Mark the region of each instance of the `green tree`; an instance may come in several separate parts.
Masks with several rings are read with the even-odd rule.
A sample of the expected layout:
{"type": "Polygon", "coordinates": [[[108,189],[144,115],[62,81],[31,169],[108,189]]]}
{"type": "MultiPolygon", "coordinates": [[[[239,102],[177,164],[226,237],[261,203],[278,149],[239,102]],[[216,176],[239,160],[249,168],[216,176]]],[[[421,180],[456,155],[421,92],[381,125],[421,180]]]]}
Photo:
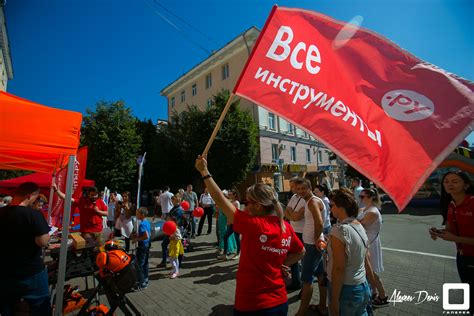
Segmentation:
{"type": "Polygon", "coordinates": [[[361,180],[364,187],[368,187],[370,182],[371,181],[354,168],[350,165],[348,163],[345,172],[346,177],[350,180],[350,179],[354,178],[358,178],[361,180]]]}
{"type": "MultiPolygon", "coordinates": [[[[158,129],[158,139],[157,143],[160,149],[155,170],[160,185],[169,185],[175,190],[189,183],[199,183],[200,176],[194,168],[194,162],[197,155],[202,153],[222,111],[229,97],[229,93],[225,90],[214,96],[214,105],[205,111],[201,111],[195,106],[190,106],[187,111],[173,114],[169,126],[158,129]]],[[[208,158],[214,178],[224,187],[229,187],[242,181],[254,163],[258,145],[257,140],[258,130],[249,113],[240,109],[238,99],[231,104],[220,131],[209,152],[208,158]]]]}
{"type": "Polygon", "coordinates": [[[127,107],[123,101],[109,102],[102,101],[97,103],[95,111],[87,110],[87,114],[83,120],[81,139],[81,144],[88,146],[88,151],[87,177],[96,181],[97,187],[102,188],[106,186],[113,189],[121,190],[130,190],[134,188],[137,170],[137,164],[136,160],[139,154],[139,150],[141,145],[141,139],[136,130],[136,119],[131,113],[131,109],[127,107]]]}
{"type": "Polygon", "coordinates": [[[2,170],[4,169],[0,170],[0,180],[3,180],[15,178],[33,173],[32,171],[18,170],[2,170]]]}
{"type": "MultiPolygon", "coordinates": [[[[142,179],[142,192],[145,190],[153,190],[159,187],[155,174],[156,170],[156,165],[160,162],[157,159],[159,152],[158,141],[157,143],[158,134],[157,125],[153,123],[150,119],[146,120],[137,120],[136,125],[137,132],[141,138],[142,142],[139,151],[140,155],[146,152],[146,157],[144,167],[144,173],[142,179]]],[[[137,178],[139,173],[136,173],[137,178]]]]}

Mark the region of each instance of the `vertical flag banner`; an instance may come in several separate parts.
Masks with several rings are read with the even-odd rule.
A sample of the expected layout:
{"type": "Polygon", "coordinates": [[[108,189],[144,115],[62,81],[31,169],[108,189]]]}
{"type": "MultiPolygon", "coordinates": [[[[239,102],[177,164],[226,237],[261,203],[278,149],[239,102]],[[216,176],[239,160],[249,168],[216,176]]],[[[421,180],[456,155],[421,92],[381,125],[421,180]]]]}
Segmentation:
{"type": "Polygon", "coordinates": [[[398,208],[402,210],[434,169],[473,129],[474,107],[474,84],[419,59],[376,33],[344,23],[318,13],[304,10],[274,7],[234,90],[235,94],[250,100],[277,114],[310,133],[359,171],[373,181],[392,197],[398,208]]]}
{"type": "MultiPolygon", "coordinates": [[[[88,150],[87,146],[79,148],[77,154],[74,169],[74,176],[73,180],[72,197],[77,201],[81,197],[82,193],[82,184],[85,177],[87,160],[88,150]]],[[[52,223],[54,226],[61,227],[62,218],[62,214],[64,209],[64,200],[60,199],[55,193],[52,205],[52,223]]],[[[61,192],[65,192],[66,188],[67,171],[67,167],[64,167],[57,172],[56,177],[56,183],[58,188],[61,192]]],[[[79,222],[79,215],[77,210],[71,209],[71,216],[76,226],[79,222]]]]}

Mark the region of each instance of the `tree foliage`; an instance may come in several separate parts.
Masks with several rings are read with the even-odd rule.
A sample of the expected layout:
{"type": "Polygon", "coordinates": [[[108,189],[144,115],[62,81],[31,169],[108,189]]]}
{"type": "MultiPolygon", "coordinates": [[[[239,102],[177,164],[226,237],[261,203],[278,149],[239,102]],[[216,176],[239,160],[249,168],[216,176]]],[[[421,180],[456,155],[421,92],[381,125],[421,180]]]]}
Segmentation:
{"type": "Polygon", "coordinates": [[[345,172],[345,174],[348,179],[357,178],[358,178],[361,180],[364,187],[368,187],[370,180],[350,165],[348,163],[345,172]]]}
{"type": "MultiPolygon", "coordinates": [[[[157,143],[159,150],[151,154],[157,156],[150,158],[157,163],[154,165],[146,164],[146,172],[154,174],[158,186],[170,185],[175,190],[189,183],[199,183],[200,176],[193,166],[198,154],[202,153],[222,111],[229,97],[228,91],[223,91],[214,97],[214,106],[202,112],[195,106],[190,106],[187,111],[173,114],[170,125],[158,129],[157,143]]],[[[254,162],[258,145],[257,141],[258,129],[248,112],[240,110],[239,101],[234,101],[231,105],[220,130],[208,154],[208,162],[214,177],[222,187],[229,187],[238,183],[244,179],[254,162]]]]}
{"type": "Polygon", "coordinates": [[[113,189],[122,190],[131,190],[135,182],[137,170],[137,159],[142,140],[137,133],[136,124],[136,119],[131,113],[131,109],[127,107],[123,101],[109,102],[102,101],[97,103],[95,111],[87,110],[87,115],[84,117],[81,136],[81,144],[88,146],[88,154],[87,177],[96,181],[97,187],[102,188],[106,186],[113,189]]]}
{"type": "Polygon", "coordinates": [[[0,180],[3,180],[16,178],[18,177],[27,175],[32,173],[32,171],[20,170],[0,170],[0,180]]]}
{"type": "MultiPolygon", "coordinates": [[[[144,121],[137,120],[136,124],[137,134],[142,138],[142,143],[139,151],[142,156],[146,151],[146,155],[144,167],[144,173],[142,177],[142,192],[145,190],[153,190],[158,188],[156,173],[156,167],[159,162],[157,158],[159,154],[158,139],[158,134],[157,127],[155,123],[149,119],[142,120],[144,121]]],[[[138,177],[138,173],[136,173],[136,178],[138,177]]]]}

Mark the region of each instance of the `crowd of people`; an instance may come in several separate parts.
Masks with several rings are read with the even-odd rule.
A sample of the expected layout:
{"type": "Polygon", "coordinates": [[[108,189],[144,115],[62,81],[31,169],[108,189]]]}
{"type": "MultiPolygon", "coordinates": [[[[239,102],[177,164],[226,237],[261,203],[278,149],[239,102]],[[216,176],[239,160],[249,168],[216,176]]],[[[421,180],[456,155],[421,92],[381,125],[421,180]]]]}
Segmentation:
{"type": "MultiPolygon", "coordinates": [[[[287,292],[299,291],[300,304],[296,315],[305,315],[309,309],[323,315],[371,315],[374,309],[389,305],[381,274],[384,270],[380,234],[382,227],[381,205],[378,190],[372,187],[364,189],[359,178],[352,179],[351,188],[330,189],[323,183],[314,186],[308,179],[297,177],[290,179],[291,196],[285,208],[279,201],[277,193],[270,185],[256,184],[247,188],[243,201],[236,189],[222,190],[214,180],[203,157],[198,157],[195,164],[205,185],[204,192],[198,197],[191,185],[173,195],[168,187],[153,195],[153,222],[158,218],[174,222],[178,228],[189,222],[191,238],[200,238],[207,220],[207,234],[212,234],[213,218],[216,218],[216,253],[219,260],[239,260],[234,310],[234,314],[284,315],[288,313],[287,292]],[[318,287],[319,304],[310,306],[315,279],[318,287]],[[205,213],[198,219],[193,217],[193,210],[201,206],[205,213]],[[185,211],[182,206],[184,201],[188,203],[185,211]]],[[[19,186],[14,196],[0,205],[0,231],[20,236],[17,243],[7,244],[8,252],[14,254],[13,259],[2,262],[2,271],[15,271],[5,276],[1,286],[1,315],[11,315],[12,302],[19,303],[14,297],[21,297],[32,308],[51,314],[47,278],[42,259],[42,248],[48,245],[50,228],[41,213],[47,200],[35,183],[26,183],[19,186]]],[[[106,227],[114,233],[109,238],[118,237],[124,240],[126,253],[130,251],[132,242],[136,245],[136,258],[143,272],[138,290],[148,287],[149,258],[152,232],[148,207],[137,208],[128,192],[114,192],[104,201],[96,188],[90,187],[85,196],[73,201],[73,207],[80,208],[81,234],[86,239],[99,240],[104,229],[103,222],[106,217],[106,227]],[[140,222],[135,229],[135,220],[140,222]]],[[[440,238],[455,243],[457,248],[457,266],[461,281],[473,285],[474,234],[473,229],[474,189],[468,175],[462,172],[448,172],[442,179],[442,208],[446,225],[444,229],[430,228],[429,233],[432,239],[440,238]]],[[[177,280],[184,255],[183,232],[177,229],[171,235],[165,236],[161,244],[162,261],[157,267],[164,268],[171,266],[170,278],[177,280]]],[[[53,183],[53,190],[61,199],[66,197],[53,183]]]]}
{"type": "MultiPolygon", "coordinates": [[[[220,189],[209,172],[205,158],[199,156],[195,166],[201,174],[207,189],[224,216],[223,220],[232,225],[226,236],[233,235],[234,239],[241,242],[234,314],[286,315],[288,311],[287,291],[299,290],[300,305],[296,315],[305,315],[309,308],[323,315],[362,315],[371,314],[373,308],[388,306],[388,301],[380,275],[383,269],[380,235],[381,224],[380,203],[378,192],[375,188],[364,189],[359,179],[352,179],[352,189],[343,188],[330,191],[325,184],[318,184],[314,189],[308,179],[296,177],[289,180],[293,194],[284,210],[278,199],[277,193],[270,185],[257,184],[246,189],[245,210],[241,211],[234,203],[235,198],[228,191],[220,189]],[[319,289],[319,305],[310,305],[313,292],[313,283],[316,278],[319,289]],[[275,254],[287,254],[281,257],[275,254]]],[[[227,258],[225,247],[223,258],[227,258]]]]}

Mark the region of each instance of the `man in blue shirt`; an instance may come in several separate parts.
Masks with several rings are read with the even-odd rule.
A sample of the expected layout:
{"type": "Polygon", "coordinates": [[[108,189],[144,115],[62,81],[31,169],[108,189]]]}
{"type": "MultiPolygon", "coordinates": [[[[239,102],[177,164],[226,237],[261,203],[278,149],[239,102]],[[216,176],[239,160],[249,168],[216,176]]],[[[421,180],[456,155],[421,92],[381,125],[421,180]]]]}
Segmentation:
{"type": "Polygon", "coordinates": [[[141,220],[138,229],[138,236],[134,235],[133,240],[134,242],[138,242],[138,245],[136,255],[139,264],[142,269],[143,275],[140,286],[143,289],[147,288],[149,283],[148,277],[149,269],[149,253],[151,245],[151,227],[150,223],[146,218],[148,211],[146,207],[142,207],[137,210],[136,214],[137,220],[141,220]]]}
{"type": "Polygon", "coordinates": [[[364,207],[364,205],[360,198],[360,194],[363,190],[364,189],[361,184],[361,180],[357,177],[353,177],[355,178],[352,178],[351,187],[353,190],[354,196],[359,207],[360,208],[364,207]]]}

